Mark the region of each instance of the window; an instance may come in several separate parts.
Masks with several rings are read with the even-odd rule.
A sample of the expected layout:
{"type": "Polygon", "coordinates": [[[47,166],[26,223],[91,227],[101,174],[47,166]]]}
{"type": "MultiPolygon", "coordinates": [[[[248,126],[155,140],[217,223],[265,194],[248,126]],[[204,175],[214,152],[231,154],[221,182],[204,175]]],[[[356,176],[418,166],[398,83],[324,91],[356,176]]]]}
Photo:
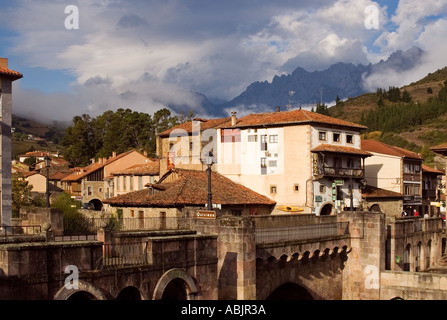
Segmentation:
{"type": "Polygon", "coordinates": [[[189,145],[189,149],[191,153],[193,150],[194,145],[193,142],[190,142],[189,145]]]}
{"type": "Polygon", "coordinates": [[[299,192],[299,185],[298,184],[294,184],[293,190],[295,191],[293,192],[299,192]]]}
{"type": "Polygon", "coordinates": [[[333,133],[333,142],[340,142],[340,133],[333,133]]]}
{"type": "Polygon", "coordinates": [[[261,158],[261,167],[267,167],[267,159],[265,158],[261,158]]]}
{"type": "Polygon", "coordinates": [[[234,216],[241,216],[242,214],[242,210],[231,210],[231,214],[234,216]]]}
{"type": "Polygon", "coordinates": [[[319,188],[320,194],[324,194],[326,191],[326,186],[324,184],[320,184],[319,188]]]}
{"type": "Polygon", "coordinates": [[[134,210],[130,210],[130,217],[132,217],[133,219],[134,215],[134,210]]]}
{"type": "Polygon", "coordinates": [[[278,143],[278,135],[270,135],[269,138],[269,143],[278,143]]]}
{"type": "Polygon", "coordinates": [[[92,194],[92,187],[90,186],[87,187],[87,192],[88,196],[91,196],[92,194]]]}
{"type": "Polygon", "coordinates": [[[353,137],[354,139],[353,135],[349,134],[347,134],[346,137],[346,143],[351,144],[355,143],[354,142],[353,137]]]}
{"type": "Polygon", "coordinates": [[[326,132],[324,131],[319,131],[319,140],[324,140],[325,142],[326,138],[326,132]]]}
{"type": "Polygon", "coordinates": [[[272,194],[276,194],[277,193],[277,189],[276,185],[271,185],[270,188],[270,193],[272,194]]]}
{"type": "Polygon", "coordinates": [[[126,185],[126,176],[122,176],[123,184],[123,191],[126,191],[127,186],[126,185]]]}
{"type": "Polygon", "coordinates": [[[130,184],[129,182],[130,191],[133,191],[134,189],[133,182],[134,178],[135,177],[131,176],[130,175],[129,180],[130,184]]]}
{"type": "Polygon", "coordinates": [[[117,191],[120,191],[120,177],[118,177],[120,176],[116,177],[116,187],[117,191]]]}
{"type": "Polygon", "coordinates": [[[142,176],[138,176],[138,186],[139,190],[142,190],[143,188],[143,181],[142,176]]]}
{"type": "Polygon", "coordinates": [[[261,151],[266,151],[267,149],[267,135],[261,135],[261,151]]]}
{"type": "Polygon", "coordinates": [[[269,167],[277,167],[277,160],[270,160],[269,163],[269,167]]]}
{"type": "Polygon", "coordinates": [[[249,135],[248,138],[248,142],[257,142],[257,135],[249,135]]]}
{"type": "Polygon", "coordinates": [[[100,188],[99,186],[98,191],[100,194],[103,192],[103,188],[101,187],[100,188]]]}

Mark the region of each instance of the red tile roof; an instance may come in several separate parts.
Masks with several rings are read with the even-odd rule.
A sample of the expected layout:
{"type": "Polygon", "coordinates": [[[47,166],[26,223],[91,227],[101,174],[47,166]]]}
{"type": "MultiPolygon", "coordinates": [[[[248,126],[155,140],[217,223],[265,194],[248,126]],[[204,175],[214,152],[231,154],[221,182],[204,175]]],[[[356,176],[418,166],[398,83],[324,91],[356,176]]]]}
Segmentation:
{"type": "MultiPolygon", "coordinates": [[[[166,188],[165,190],[156,192],[150,196],[148,189],[133,192],[121,195],[104,201],[106,203],[117,206],[140,206],[145,207],[152,206],[156,207],[189,206],[203,206],[207,203],[208,189],[208,180],[206,171],[202,171],[175,169],[170,173],[178,173],[178,180],[161,183],[157,186],[166,188]]],[[[234,182],[227,178],[215,172],[212,172],[211,182],[212,196],[212,201],[214,204],[231,205],[274,205],[276,202],[263,195],[257,193],[252,190],[234,182]]]]}
{"type": "Polygon", "coordinates": [[[443,155],[447,155],[447,143],[442,143],[444,144],[437,145],[430,148],[433,151],[437,153],[439,153],[443,155]]]}
{"type": "Polygon", "coordinates": [[[231,127],[231,122],[220,125],[219,128],[244,127],[266,126],[280,125],[303,124],[313,123],[324,124],[353,128],[361,130],[366,129],[367,127],[354,123],[331,117],[314,112],[301,109],[298,110],[264,113],[251,114],[236,120],[236,125],[231,127]]]}
{"type": "MultiPolygon", "coordinates": [[[[195,119],[200,122],[200,130],[202,131],[208,129],[215,128],[218,126],[231,121],[231,118],[227,117],[229,118],[211,119],[208,120],[204,119],[195,119]]],[[[193,128],[192,123],[192,121],[189,121],[182,124],[178,125],[163,132],[159,134],[160,137],[164,137],[169,136],[171,132],[175,129],[185,130],[188,134],[192,133],[193,128]]]]}
{"type": "Polygon", "coordinates": [[[361,149],[365,151],[384,154],[405,158],[410,158],[420,160],[422,160],[422,156],[419,154],[399,147],[388,145],[384,143],[375,140],[367,139],[362,139],[361,144],[361,149]]]}
{"type": "Polygon", "coordinates": [[[438,170],[430,167],[424,164],[422,164],[422,171],[425,172],[440,174],[444,174],[445,172],[441,170],[438,170]]]}
{"type": "Polygon", "coordinates": [[[0,75],[8,77],[14,79],[12,80],[16,80],[21,78],[24,76],[21,73],[7,68],[0,68],[0,75]]]}
{"type": "Polygon", "coordinates": [[[149,163],[135,165],[128,168],[124,170],[112,173],[112,175],[159,175],[160,169],[160,163],[159,159],[153,159],[148,162],[149,163]]]}
{"type": "Polygon", "coordinates": [[[131,150],[126,152],[125,152],[118,155],[114,157],[110,157],[109,159],[102,163],[96,162],[87,166],[82,168],[73,174],[70,175],[62,179],[62,181],[76,181],[85,177],[91,173],[98,170],[111,163],[137,150],[131,150]]]}
{"type": "Polygon", "coordinates": [[[372,154],[366,151],[359,149],[351,147],[335,145],[326,144],[322,144],[310,150],[313,152],[321,152],[342,153],[358,155],[363,156],[369,157],[367,156],[372,156],[372,154]]]}
{"type": "Polygon", "coordinates": [[[49,179],[52,180],[61,180],[66,177],[67,177],[72,174],[73,174],[73,169],[69,170],[62,170],[55,172],[49,176],[49,179]]]}

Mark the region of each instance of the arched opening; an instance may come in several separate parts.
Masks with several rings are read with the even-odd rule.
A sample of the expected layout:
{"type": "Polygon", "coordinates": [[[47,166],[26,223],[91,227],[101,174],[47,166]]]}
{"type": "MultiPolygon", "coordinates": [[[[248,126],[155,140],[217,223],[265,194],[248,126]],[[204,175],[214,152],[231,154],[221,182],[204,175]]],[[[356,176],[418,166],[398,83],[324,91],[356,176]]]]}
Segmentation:
{"type": "Polygon", "coordinates": [[[416,272],[420,271],[421,267],[421,263],[422,249],[422,244],[420,241],[417,245],[417,247],[415,259],[415,270],[416,272]]]}
{"type": "Polygon", "coordinates": [[[405,249],[404,254],[403,262],[404,264],[404,271],[410,271],[411,251],[411,246],[412,245],[408,244],[405,249]]]}
{"type": "Polygon", "coordinates": [[[89,204],[93,204],[94,208],[94,210],[98,211],[102,210],[103,206],[103,204],[100,200],[96,199],[93,199],[89,201],[89,204]]]}
{"type": "Polygon", "coordinates": [[[161,300],[187,300],[187,296],[186,283],[181,279],[177,278],[170,281],[165,288],[163,292],[161,300]]]}
{"type": "Polygon", "coordinates": [[[377,204],[372,205],[369,209],[369,211],[374,212],[381,212],[381,209],[379,205],[377,204]]]}
{"type": "Polygon", "coordinates": [[[426,254],[426,269],[429,269],[431,266],[431,254],[432,240],[429,240],[427,245],[426,254]]]}
{"type": "Polygon", "coordinates": [[[314,299],[307,289],[295,283],[285,283],[280,286],[271,293],[267,298],[267,300],[314,300],[314,299]]]}
{"type": "Polygon", "coordinates": [[[67,301],[81,301],[92,300],[96,300],[96,298],[90,293],[86,291],[77,291],[69,296],[67,299],[67,301]]]}
{"type": "Polygon", "coordinates": [[[325,204],[320,211],[320,216],[324,216],[329,215],[332,213],[332,206],[333,208],[332,204],[325,204]]]}
{"type": "Polygon", "coordinates": [[[194,280],[185,270],[178,268],[174,268],[166,272],[158,281],[154,290],[153,297],[154,300],[185,300],[183,299],[191,300],[195,299],[195,295],[198,294],[197,286],[194,280]]]}
{"type": "Polygon", "coordinates": [[[129,286],[120,291],[120,292],[116,298],[116,300],[142,300],[141,295],[138,289],[134,287],[130,286],[129,286]]]}

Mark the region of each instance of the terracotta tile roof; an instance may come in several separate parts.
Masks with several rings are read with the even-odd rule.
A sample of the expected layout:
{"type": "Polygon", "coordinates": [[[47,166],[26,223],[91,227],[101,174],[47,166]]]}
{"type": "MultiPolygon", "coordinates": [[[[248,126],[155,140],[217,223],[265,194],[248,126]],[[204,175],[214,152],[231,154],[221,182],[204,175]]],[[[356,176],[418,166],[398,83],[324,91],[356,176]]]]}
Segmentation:
{"type": "Polygon", "coordinates": [[[442,143],[444,144],[437,145],[430,148],[432,151],[443,154],[445,155],[447,152],[447,143],[442,143]]]}
{"type": "Polygon", "coordinates": [[[38,171],[29,171],[25,172],[22,172],[22,176],[25,178],[29,177],[36,174],[42,174],[38,171]]]}
{"type": "Polygon", "coordinates": [[[98,163],[94,163],[82,168],[78,168],[75,172],[75,173],[69,175],[63,178],[62,181],[76,181],[83,178],[89,174],[99,169],[104,168],[105,164],[98,163]]]}
{"type": "Polygon", "coordinates": [[[399,147],[388,145],[384,143],[375,140],[367,139],[362,139],[361,144],[361,148],[365,151],[384,154],[405,158],[410,158],[420,160],[422,160],[422,156],[419,154],[399,147]]]}
{"type": "Polygon", "coordinates": [[[384,189],[379,188],[368,185],[362,190],[362,197],[365,198],[403,198],[404,196],[403,194],[396,192],[391,191],[384,189]]]}
{"type": "Polygon", "coordinates": [[[135,165],[121,171],[115,172],[111,175],[159,175],[160,169],[160,163],[159,159],[151,159],[148,163],[135,165]]]}
{"type": "MultiPolygon", "coordinates": [[[[303,124],[313,123],[334,125],[353,128],[361,130],[366,129],[367,127],[354,123],[331,117],[314,112],[301,109],[298,110],[264,113],[251,114],[236,120],[236,125],[232,127],[251,127],[269,125],[280,125],[303,124]]],[[[231,128],[231,122],[225,123],[219,126],[221,128],[231,128]]]]}
{"type": "Polygon", "coordinates": [[[425,172],[440,174],[441,174],[441,175],[445,173],[444,171],[435,169],[428,166],[424,164],[422,164],[422,171],[425,172]]]}
{"type": "Polygon", "coordinates": [[[67,177],[72,174],[73,174],[73,170],[61,170],[56,172],[55,172],[49,176],[49,179],[52,180],[61,180],[66,177],[67,177]]]}
{"type": "Polygon", "coordinates": [[[96,162],[85,167],[81,168],[78,169],[75,173],[68,176],[62,179],[62,181],[76,181],[83,178],[93,172],[98,170],[111,163],[137,150],[131,150],[126,152],[125,152],[118,155],[114,157],[110,157],[109,159],[102,163],[96,162]]]}
{"type": "MultiPolygon", "coordinates": [[[[211,119],[205,120],[207,119],[195,119],[196,121],[200,121],[200,130],[202,131],[208,129],[215,128],[218,126],[228,122],[230,123],[231,122],[231,118],[227,117],[228,118],[211,119]]],[[[169,135],[174,129],[178,129],[185,130],[188,134],[192,133],[193,128],[192,121],[189,121],[182,124],[178,125],[163,132],[158,134],[160,137],[164,137],[169,136],[169,135]]]]}
{"type": "Polygon", "coordinates": [[[22,78],[24,76],[21,73],[7,68],[0,68],[0,75],[12,78],[15,80],[22,78]]]}
{"type": "MultiPolygon", "coordinates": [[[[152,206],[159,207],[186,206],[203,206],[207,203],[208,189],[208,180],[206,171],[201,171],[177,169],[172,171],[178,173],[178,179],[172,182],[163,182],[159,184],[159,188],[164,186],[165,190],[156,192],[150,196],[148,189],[133,192],[121,195],[104,201],[106,203],[117,206],[152,206]]],[[[212,196],[212,201],[214,204],[231,205],[274,205],[276,202],[241,185],[236,183],[225,177],[215,172],[212,172],[211,182],[212,196]]]]}
{"type": "Polygon", "coordinates": [[[372,156],[372,154],[366,151],[359,149],[351,147],[335,145],[326,144],[322,144],[310,150],[313,152],[323,152],[342,153],[358,155],[363,156],[369,157],[367,156],[372,156]]]}
{"type": "Polygon", "coordinates": [[[51,155],[48,153],[50,152],[40,151],[31,151],[24,154],[17,156],[20,157],[43,157],[51,155]]]}

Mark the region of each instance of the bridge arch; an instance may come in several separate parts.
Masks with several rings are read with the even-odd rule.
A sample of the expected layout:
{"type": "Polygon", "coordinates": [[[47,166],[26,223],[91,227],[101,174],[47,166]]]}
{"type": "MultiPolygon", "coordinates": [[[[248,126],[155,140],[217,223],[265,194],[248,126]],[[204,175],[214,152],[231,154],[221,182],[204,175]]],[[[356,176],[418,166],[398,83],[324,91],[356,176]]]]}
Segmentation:
{"type": "Polygon", "coordinates": [[[101,200],[97,199],[93,199],[88,202],[91,204],[93,204],[94,208],[94,210],[98,211],[102,210],[103,206],[103,204],[101,200]]]}
{"type": "Polygon", "coordinates": [[[379,204],[374,204],[370,206],[369,211],[374,212],[382,212],[381,208],[379,204]]]}
{"type": "Polygon", "coordinates": [[[331,215],[332,213],[333,206],[332,202],[327,202],[322,205],[322,206],[319,213],[320,216],[331,215]]]}
{"type": "Polygon", "coordinates": [[[83,280],[78,280],[78,288],[67,288],[65,285],[57,291],[57,292],[54,296],[54,300],[107,300],[105,293],[100,289],[83,280]]]}
{"type": "Polygon", "coordinates": [[[268,296],[266,300],[315,300],[309,291],[304,287],[292,282],[288,282],[283,284],[278,287],[268,296]]]}
{"type": "Polygon", "coordinates": [[[119,293],[116,298],[116,300],[142,300],[142,297],[140,292],[136,287],[132,286],[128,286],[128,287],[123,288],[119,293]]]}
{"type": "Polygon", "coordinates": [[[155,300],[194,300],[196,295],[198,291],[196,284],[194,280],[184,269],[174,268],[164,273],[157,283],[154,291],[153,298],[155,300]]]}

